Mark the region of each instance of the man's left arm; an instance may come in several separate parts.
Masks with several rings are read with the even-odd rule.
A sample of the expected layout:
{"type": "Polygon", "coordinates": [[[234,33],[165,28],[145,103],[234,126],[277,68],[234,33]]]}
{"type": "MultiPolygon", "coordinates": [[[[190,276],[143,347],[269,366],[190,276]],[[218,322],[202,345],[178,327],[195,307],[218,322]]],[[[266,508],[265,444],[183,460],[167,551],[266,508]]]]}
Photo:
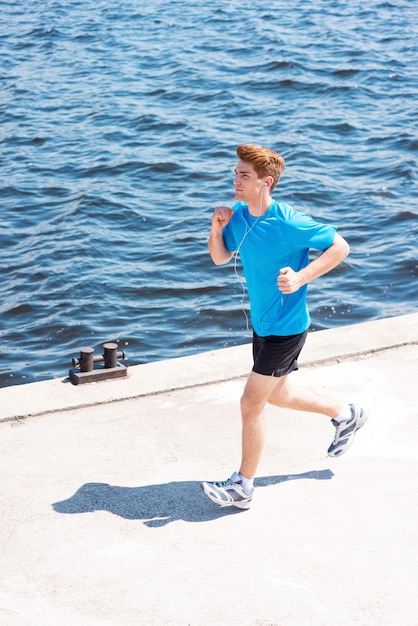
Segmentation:
{"type": "Polygon", "coordinates": [[[350,250],[347,241],[336,232],[332,245],[328,248],[318,257],[312,261],[304,268],[296,272],[289,267],[281,268],[277,281],[278,289],[284,294],[290,294],[296,292],[300,287],[325,274],[334,268],[348,255],[350,250]]]}

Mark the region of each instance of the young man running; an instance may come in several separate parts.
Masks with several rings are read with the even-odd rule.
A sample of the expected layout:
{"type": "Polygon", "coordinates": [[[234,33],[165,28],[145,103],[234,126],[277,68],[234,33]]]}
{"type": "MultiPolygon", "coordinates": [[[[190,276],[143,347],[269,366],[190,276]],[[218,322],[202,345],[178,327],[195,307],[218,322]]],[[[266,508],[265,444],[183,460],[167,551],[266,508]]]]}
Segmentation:
{"type": "Polygon", "coordinates": [[[210,499],[221,506],[233,506],[243,509],[249,508],[254,492],[253,482],[264,444],[264,408],[267,403],[281,407],[322,414],[329,417],[336,429],[334,439],[328,450],[328,456],[340,456],[351,446],[355,432],[365,424],[368,415],[362,407],[332,400],[290,383],[289,374],[298,368],[297,359],[305,342],[310,320],[306,302],[307,284],[336,267],[349,253],[349,245],[336,231],[334,226],[318,223],[311,217],[296,211],[287,204],[273,200],[271,193],[277,184],[285,166],[283,158],[276,152],[268,148],[245,144],[237,148],[238,161],[234,183],[236,204],[232,207],[218,207],[214,211],[209,239],[209,252],[215,265],[227,264],[235,255],[240,255],[249,295],[253,330],[253,350],[254,366],[247,380],[241,400],[242,432],[242,454],[240,470],[224,481],[202,483],[203,490],[210,499]],[[322,252],[316,259],[309,261],[309,252],[311,248],[322,252]]]}

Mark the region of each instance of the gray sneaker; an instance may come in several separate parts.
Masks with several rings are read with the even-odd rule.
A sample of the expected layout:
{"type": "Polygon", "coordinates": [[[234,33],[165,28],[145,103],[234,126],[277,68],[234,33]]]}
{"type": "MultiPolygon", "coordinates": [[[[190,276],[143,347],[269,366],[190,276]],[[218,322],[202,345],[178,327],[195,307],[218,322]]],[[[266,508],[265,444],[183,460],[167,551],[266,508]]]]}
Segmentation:
{"type": "Polygon", "coordinates": [[[234,506],[241,509],[248,509],[251,503],[254,491],[254,487],[248,494],[242,487],[242,482],[238,473],[234,472],[230,478],[225,481],[215,482],[203,482],[201,486],[204,492],[210,499],[221,507],[234,506]]]}
{"type": "Polygon", "coordinates": [[[331,420],[336,429],[334,440],[328,449],[328,456],[339,456],[346,452],[353,442],[354,435],[366,422],[369,416],[365,409],[359,406],[351,404],[350,406],[351,412],[351,418],[340,423],[333,419],[331,420]]]}

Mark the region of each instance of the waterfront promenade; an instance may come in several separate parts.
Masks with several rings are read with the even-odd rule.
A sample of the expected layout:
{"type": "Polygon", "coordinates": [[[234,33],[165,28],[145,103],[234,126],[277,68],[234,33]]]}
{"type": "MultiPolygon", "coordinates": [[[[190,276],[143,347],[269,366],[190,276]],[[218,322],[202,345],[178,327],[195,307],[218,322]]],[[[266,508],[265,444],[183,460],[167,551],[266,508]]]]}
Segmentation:
{"type": "Polygon", "coordinates": [[[75,386],[64,378],[0,389],[0,626],[344,626],[418,626],[418,530],[418,313],[310,334],[294,382],[346,401],[365,403],[371,410],[370,420],[357,435],[351,449],[342,458],[332,459],[325,455],[335,431],[325,417],[268,407],[266,412],[267,442],[257,478],[255,496],[250,511],[218,508],[202,494],[200,481],[226,479],[239,464],[240,431],[239,398],[252,361],[250,345],[131,367],[126,378],[75,386]]]}

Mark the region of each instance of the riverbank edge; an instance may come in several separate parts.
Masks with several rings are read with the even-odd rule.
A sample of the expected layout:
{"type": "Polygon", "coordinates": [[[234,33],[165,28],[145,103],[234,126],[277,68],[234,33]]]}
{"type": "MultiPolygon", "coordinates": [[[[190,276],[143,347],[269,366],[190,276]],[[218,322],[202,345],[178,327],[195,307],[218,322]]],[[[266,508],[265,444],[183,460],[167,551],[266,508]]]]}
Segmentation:
{"type": "MultiPolygon", "coordinates": [[[[127,377],[117,379],[74,385],[70,381],[68,375],[61,378],[8,387],[0,389],[0,421],[16,420],[54,412],[59,412],[169,392],[177,390],[243,378],[252,368],[251,343],[238,346],[204,352],[194,355],[152,362],[128,367],[127,377]]],[[[409,314],[309,333],[306,345],[299,360],[299,367],[309,367],[347,360],[355,360],[380,351],[418,343],[418,312],[409,314]]]]}

